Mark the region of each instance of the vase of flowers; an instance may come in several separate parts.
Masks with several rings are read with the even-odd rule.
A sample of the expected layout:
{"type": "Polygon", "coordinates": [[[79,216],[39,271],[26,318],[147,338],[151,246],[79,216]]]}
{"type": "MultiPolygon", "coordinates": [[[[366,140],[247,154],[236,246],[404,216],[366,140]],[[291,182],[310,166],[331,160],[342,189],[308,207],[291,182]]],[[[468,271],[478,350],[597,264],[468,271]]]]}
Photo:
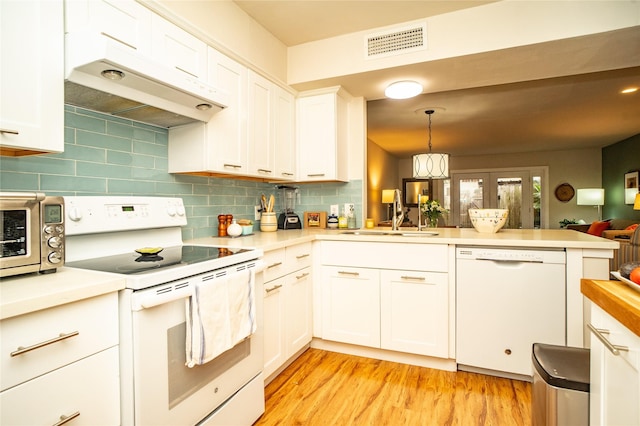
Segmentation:
{"type": "Polygon", "coordinates": [[[428,200],[428,199],[420,205],[421,212],[426,219],[425,221],[427,227],[434,228],[438,226],[438,222],[440,217],[448,211],[441,205],[439,201],[435,200],[428,200]]]}

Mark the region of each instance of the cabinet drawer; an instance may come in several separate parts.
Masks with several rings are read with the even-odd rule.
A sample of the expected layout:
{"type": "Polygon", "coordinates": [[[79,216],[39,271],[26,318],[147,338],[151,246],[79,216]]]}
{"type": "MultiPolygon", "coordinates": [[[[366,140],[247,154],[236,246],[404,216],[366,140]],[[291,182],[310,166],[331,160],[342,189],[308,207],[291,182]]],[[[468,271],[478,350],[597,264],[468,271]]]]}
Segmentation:
{"type": "Polygon", "coordinates": [[[286,248],[286,261],[289,272],[297,271],[303,268],[311,266],[312,252],[312,246],[311,242],[291,246],[286,248]]]}
{"type": "Polygon", "coordinates": [[[1,369],[2,373],[0,380],[2,390],[16,385],[118,344],[118,304],[117,293],[113,293],[4,320],[0,324],[1,369]],[[39,347],[37,345],[60,337],[61,334],[70,336],[39,347]],[[35,349],[19,354],[15,353],[21,348],[35,347],[35,349]]]}
{"type": "Polygon", "coordinates": [[[418,244],[352,241],[321,241],[321,264],[326,265],[336,265],[383,269],[392,269],[439,272],[448,272],[448,246],[444,244],[418,244]]]}
{"type": "Polygon", "coordinates": [[[70,416],[76,413],[80,413],[70,424],[75,426],[86,425],[115,425],[120,423],[118,349],[114,347],[62,368],[0,393],[0,425],[52,425],[61,420],[61,416],[70,416]]]}
{"type": "Polygon", "coordinates": [[[264,281],[268,282],[272,280],[283,276],[287,274],[286,264],[286,260],[285,249],[284,248],[266,252],[264,256],[264,261],[266,265],[264,272],[264,281]]]}

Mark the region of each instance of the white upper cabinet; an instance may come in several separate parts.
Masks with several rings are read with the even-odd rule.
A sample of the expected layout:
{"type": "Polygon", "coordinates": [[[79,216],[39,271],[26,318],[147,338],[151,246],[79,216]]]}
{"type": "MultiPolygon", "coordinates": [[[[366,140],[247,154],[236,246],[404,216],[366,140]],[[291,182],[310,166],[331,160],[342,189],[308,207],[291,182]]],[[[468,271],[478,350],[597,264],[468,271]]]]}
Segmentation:
{"type": "Polygon", "coordinates": [[[280,179],[289,180],[295,179],[296,175],[296,154],[295,123],[295,99],[293,95],[280,87],[276,87],[274,111],[275,133],[275,177],[280,179]]]}
{"type": "Polygon", "coordinates": [[[249,83],[248,92],[249,97],[247,121],[248,127],[248,161],[250,174],[267,178],[273,178],[275,170],[274,122],[273,118],[275,93],[276,86],[268,80],[249,70],[248,79],[249,83]]]}
{"type": "Polygon", "coordinates": [[[151,56],[152,12],[140,4],[132,0],[66,0],[65,5],[65,32],[70,33],[76,33],[89,32],[101,34],[140,54],[151,56]]]}
{"type": "Polygon", "coordinates": [[[348,94],[338,87],[323,91],[303,92],[297,100],[297,132],[298,154],[298,181],[348,181],[348,139],[348,94]]]}
{"type": "Polygon", "coordinates": [[[215,50],[209,47],[208,52],[209,71],[208,82],[226,93],[228,100],[228,107],[218,113],[207,123],[196,123],[184,126],[171,128],[169,132],[169,173],[206,173],[226,175],[248,175],[247,158],[247,68],[215,50]]]}
{"type": "Polygon", "coordinates": [[[169,173],[190,173],[223,176],[238,176],[266,180],[292,180],[295,172],[294,107],[293,96],[282,88],[214,49],[208,47],[208,83],[227,95],[228,107],[217,113],[208,123],[196,123],[169,129],[169,173]]]}
{"type": "Polygon", "coordinates": [[[170,66],[195,78],[202,81],[206,81],[207,77],[207,46],[204,42],[159,16],[154,14],[152,17],[152,57],[167,66],[170,66]]]}
{"type": "Polygon", "coordinates": [[[62,152],[64,148],[63,130],[64,126],[64,62],[63,3],[56,1],[0,1],[0,154],[14,156],[56,152],[62,152]]]}

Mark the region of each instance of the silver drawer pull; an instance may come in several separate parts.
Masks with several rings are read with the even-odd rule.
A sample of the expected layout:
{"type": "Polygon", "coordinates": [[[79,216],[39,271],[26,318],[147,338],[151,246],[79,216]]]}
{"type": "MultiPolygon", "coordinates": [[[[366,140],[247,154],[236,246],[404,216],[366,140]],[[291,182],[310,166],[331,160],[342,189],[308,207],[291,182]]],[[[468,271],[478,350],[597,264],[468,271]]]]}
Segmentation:
{"type": "Polygon", "coordinates": [[[406,276],[401,276],[400,278],[404,280],[412,280],[425,281],[426,278],[424,277],[406,276]]]}
{"type": "Polygon", "coordinates": [[[346,275],[359,276],[359,273],[357,272],[342,271],[338,271],[338,274],[346,275]]]}
{"type": "Polygon", "coordinates": [[[326,175],[323,173],[317,173],[315,174],[307,174],[308,177],[322,177],[326,175]]]}
{"type": "Polygon", "coordinates": [[[620,355],[620,351],[629,351],[629,348],[627,346],[615,345],[610,342],[603,334],[609,334],[609,330],[603,329],[598,329],[593,326],[590,322],[587,326],[593,333],[604,345],[612,354],[617,356],[620,355]]]}
{"type": "Polygon", "coordinates": [[[275,267],[282,265],[282,262],[277,262],[267,266],[267,269],[275,267]]]}
{"type": "Polygon", "coordinates": [[[267,294],[271,292],[281,288],[283,286],[281,285],[275,285],[274,287],[264,290],[268,293],[267,294]]]}
{"type": "Polygon", "coordinates": [[[300,275],[295,276],[297,277],[295,278],[298,279],[298,280],[306,277],[310,274],[308,273],[304,273],[300,275]]]}
{"type": "Polygon", "coordinates": [[[258,172],[263,173],[272,173],[272,170],[260,168],[259,167],[258,172]]]}
{"type": "Polygon", "coordinates": [[[59,426],[63,425],[79,416],[80,414],[80,412],[78,411],[68,416],[62,415],[60,417],[60,421],[54,424],[53,426],[59,426]]]}
{"type": "Polygon", "coordinates": [[[287,176],[294,176],[294,174],[289,172],[283,172],[282,175],[287,176]]]}
{"type": "Polygon", "coordinates": [[[242,166],[241,165],[231,164],[226,163],[222,165],[224,166],[222,167],[228,168],[226,167],[233,168],[242,168],[242,166]]]}
{"type": "Polygon", "coordinates": [[[306,257],[310,256],[310,254],[304,254],[300,255],[298,255],[297,254],[296,259],[302,259],[306,257]]]}
{"type": "Polygon", "coordinates": [[[16,351],[10,353],[11,358],[25,353],[48,345],[79,335],[79,331],[75,331],[68,334],[62,333],[57,337],[26,347],[21,347],[23,346],[18,347],[16,351]]]}
{"type": "Polygon", "coordinates": [[[19,135],[19,131],[17,130],[8,129],[4,129],[0,128],[0,133],[4,134],[8,134],[19,135]]]}

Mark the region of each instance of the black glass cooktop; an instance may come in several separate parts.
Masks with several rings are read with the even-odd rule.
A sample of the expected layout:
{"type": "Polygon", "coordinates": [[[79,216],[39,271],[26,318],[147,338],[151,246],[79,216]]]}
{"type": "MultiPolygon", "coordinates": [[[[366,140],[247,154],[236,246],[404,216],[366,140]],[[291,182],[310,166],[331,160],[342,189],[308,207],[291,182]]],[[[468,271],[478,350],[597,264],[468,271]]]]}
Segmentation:
{"type": "Polygon", "coordinates": [[[236,254],[249,251],[244,249],[209,246],[198,246],[184,245],[165,248],[156,253],[140,254],[133,250],[129,253],[115,255],[72,262],[66,262],[65,265],[71,267],[106,272],[131,275],[156,271],[165,268],[183,266],[209,261],[236,254]]]}

